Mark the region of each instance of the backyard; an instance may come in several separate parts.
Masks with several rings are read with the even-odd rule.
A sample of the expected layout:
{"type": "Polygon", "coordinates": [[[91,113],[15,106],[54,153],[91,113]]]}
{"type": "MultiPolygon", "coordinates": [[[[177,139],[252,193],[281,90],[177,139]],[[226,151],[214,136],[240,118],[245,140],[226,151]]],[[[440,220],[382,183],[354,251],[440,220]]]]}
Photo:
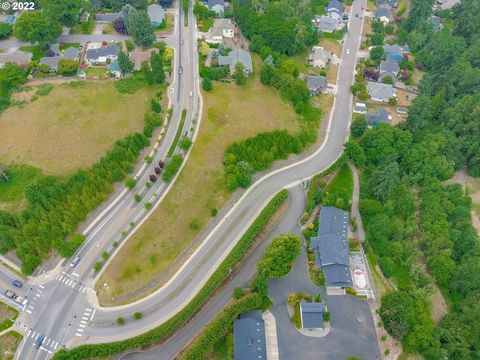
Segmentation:
{"type": "Polygon", "coordinates": [[[226,186],[222,161],[225,148],[235,141],[247,138],[259,132],[279,129],[298,130],[297,118],[291,106],[282,101],[272,88],[261,85],[257,76],[253,79],[249,79],[245,87],[239,87],[234,84],[219,83],[215,82],[213,92],[204,93],[204,113],[199,133],[187,163],[175,184],[163,201],[150,217],[125,245],[107,268],[97,283],[97,294],[102,305],[116,305],[130,302],[155,290],[160,284],[145,291],[139,291],[170,268],[173,262],[228,199],[231,195],[226,186]],[[105,289],[103,283],[109,284],[105,289]]]}
{"type": "Polygon", "coordinates": [[[143,128],[143,114],[150,106],[150,100],[159,88],[141,88],[133,94],[119,94],[112,82],[101,83],[73,82],[67,84],[55,85],[49,94],[27,104],[23,108],[13,107],[9,108],[1,115],[2,127],[2,136],[0,140],[0,162],[5,165],[13,164],[20,165],[27,165],[41,169],[46,174],[67,176],[79,168],[87,167],[97,160],[111,148],[115,141],[143,128]]]}
{"type": "Polygon", "coordinates": [[[108,70],[106,66],[90,66],[85,69],[86,76],[91,77],[100,77],[106,75],[106,74],[108,70]]]}

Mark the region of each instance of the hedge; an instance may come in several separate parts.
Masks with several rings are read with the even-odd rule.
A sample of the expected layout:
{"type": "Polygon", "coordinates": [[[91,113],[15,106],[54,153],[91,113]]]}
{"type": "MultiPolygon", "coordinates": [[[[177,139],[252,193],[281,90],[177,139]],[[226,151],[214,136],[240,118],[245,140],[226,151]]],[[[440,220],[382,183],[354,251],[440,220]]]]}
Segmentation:
{"type": "Polygon", "coordinates": [[[262,211],[229,254],[192,301],[179,312],[163,324],[141,335],[126,340],[109,343],[100,344],[82,345],[71,350],[67,350],[63,349],[54,355],[53,360],[74,360],[85,359],[95,357],[108,356],[128,350],[138,348],[142,346],[163,340],[169,336],[191,317],[195,314],[206,300],[224,280],[231,270],[243,257],[258,235],[259,235],[273,215],[288,197],[288,191],[284,189],[277,194],[273,198],[262,211]]]}
{"type": "Polygon", "coordinates": [[[243,312],[257,309],[261,306],[263,298],[260,294],[252,293],[234,301],[219,313],[206,327],[202,329],[201,335],[195,339],[191,345],[176,358],[179,360],[196,360],[203,359],[206,352],[208,352],[215,343],[221,339],[232,325],[236,318],[243,312]]]}

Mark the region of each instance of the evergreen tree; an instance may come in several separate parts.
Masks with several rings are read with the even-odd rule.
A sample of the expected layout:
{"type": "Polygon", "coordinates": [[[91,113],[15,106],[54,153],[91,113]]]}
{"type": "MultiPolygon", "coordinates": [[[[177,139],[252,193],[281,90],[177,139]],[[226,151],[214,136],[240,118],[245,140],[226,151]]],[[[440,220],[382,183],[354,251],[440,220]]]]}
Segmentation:
{"type": "Polygon", "coordinates": [[[126,53],[120,50],[118,54],[118,61],[119,65],[122,75],[124,75],[132,72],[134,67],[134,65],[126,53]]]}

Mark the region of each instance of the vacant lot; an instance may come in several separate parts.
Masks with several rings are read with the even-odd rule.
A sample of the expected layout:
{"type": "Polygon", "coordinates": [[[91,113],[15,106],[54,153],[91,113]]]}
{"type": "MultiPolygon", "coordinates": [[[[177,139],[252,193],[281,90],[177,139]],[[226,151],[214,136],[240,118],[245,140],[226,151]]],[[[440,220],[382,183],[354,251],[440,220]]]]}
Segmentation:
{"type": "Polygon", "coordinates": [[[18,333],[14,331],[10,331],[0,337],[0,359],[5,360],[13,360],[16,351],[23,337],[23,336],[18,333]]]}
{"type": "Polygon", "coordinates": [[[273,89],[259,84],[258,76],[254,79],[250,79],[245,87],[238,87],[234,84],[214,83],[214,90],[210,93],[204,93],[203,117],[198,136],[186,165],[173,187],[160,205],[134,236],[128,242],[114,259],[97,283],[97,293],[102,305],[115,305],[130,302],[154,290],[139,291],[167,270],[172,263],[206,224],[214,213],[213,209],[220,209],[230,195],[224,182],[222,159],[226,147],[235,141],[247,138],[259,132],[279,129],[298,130],[297,118],[291,107],[281,100],[273,89]],[[108,283],[108,287],[103,288],[103,283],[108,283]]]}
{"type": "Polygon", "coordinates": [[[326,50],[332,52],[339,57],[341,56],[342,50],[342,45],[337,41],[330,39],[321,39],[319,43],[319,45],[323,47],[326,50]]]}
{"type": "Polygon", "coordinates": [[[0,332],[1,332],[12,326],[14,321],[18,316],[18,311],[15,309],[1,302],[0,303],[0,332]]]}
{"type": "Polygon", "coordinates": [[[24,164],[40,168],[47,174],[66,176],[73,173],[76,169],[87,167],[96,161],[112,147],[115,141],[143,128],[143,113],[149,108],[150,102],[158,88],[142,88],[134,94],[119,94],[112,82],[101,83],[75,82],[67,84],[56,85],[49,95],[40,97],[35,102],[27,104],[24,108],[9,108],[0,117],[0,125],[3,133],[0,139],[0,164],[24,164]]]}

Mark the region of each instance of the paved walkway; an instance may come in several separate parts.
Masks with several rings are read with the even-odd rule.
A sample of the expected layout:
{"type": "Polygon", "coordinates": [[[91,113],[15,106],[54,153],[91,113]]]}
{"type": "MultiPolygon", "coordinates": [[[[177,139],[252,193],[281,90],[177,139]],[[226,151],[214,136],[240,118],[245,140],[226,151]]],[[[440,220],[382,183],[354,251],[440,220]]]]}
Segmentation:
{"type": "Polygon", "coordinates": [[[359,209],[360,187],[359,175],[357,168],[353,164],[349,162],[348,165],[352,171],[354,187],[353,192],[352,198],[351,215],[351,219],[355,218],[357,225],[357,230],[353,233],[355,234],[355,238],[361,242],[364,242],[365,238],[365,234],[362,220],[359,209]]]}
{"type": "Polygon", "coordinates": [[[276,322],[275,318],[271,312],[268,310],[263,313],[263,318],[265,325],[266,340],[267,354],[267,360],[279,360],[278,348],[277,333],[276,322]]]}

